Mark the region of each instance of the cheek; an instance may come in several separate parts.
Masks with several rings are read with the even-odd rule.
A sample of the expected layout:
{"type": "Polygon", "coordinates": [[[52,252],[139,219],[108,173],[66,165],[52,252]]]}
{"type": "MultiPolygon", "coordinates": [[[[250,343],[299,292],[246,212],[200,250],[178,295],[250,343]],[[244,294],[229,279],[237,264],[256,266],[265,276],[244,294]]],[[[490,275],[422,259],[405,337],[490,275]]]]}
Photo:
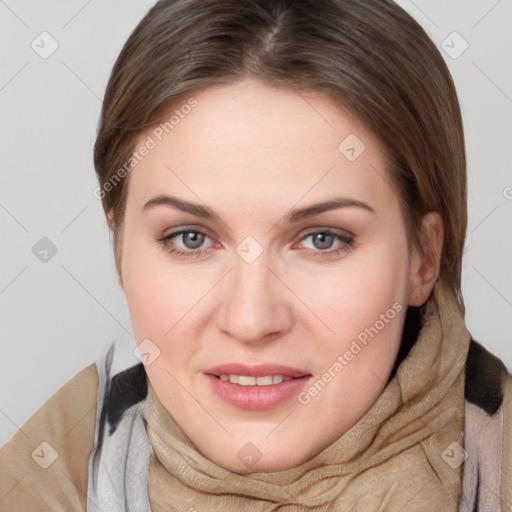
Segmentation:
{"type": "Polygon", "coordinates": [[[146,338],[151,339],[155,344],[160,345],[171,335],[179,318],[185,314],[184,307],[189,301],[186,295],[193,295],[193,289],[187,281],[186,275],[178,271],[170,273],[170,265],[166,265],[164,248],[155,247],[156,242],[147,240],[133,231],[127,231],[123,247],[123,287],[137,343],[146,338]]]}
{"type": "Polygon", "coordinates": [[[395,360],[401,337],[401,333],[407,307],[405,300],[407,288],[407,257],[403,244],[398,239],[394,245],[388,243],[376,244],[371,250],[365,251],[365,258],[355,258],[349,266],[349,260],[335,272],[331,272],[328,277],[324,274],[308,280],[302,292],[308,291],[308,299],[316,304],[315,312],[334,333],[328,331],[325,326],[318,324],[316,337],[317,373],[321,375],[330,368],[335,377],[331,389],[317,402],[327,408],[342,403],[351,409],[361,406],[360,413],[373,402],[384,387],[395,360]]]}
{"type": "Polygon", "coordinates": [[[177,377],[195,369],[194,356],[201,348],[195,340],[201,339],[200,332],[211,317],[211,290],[216,280],[207,269],[200,270],[192,265],[177,265],[168,258],[164,248],[155,247],[147,243],[140,242],[135,237],[127,240],[123,254],[125,275],[124,290],[133,328],[135,340],[139,343],[148,338],[158,347],[159,357],[150,365],[146,366],[146,371],[154,384],[170,387],[169,372],[177,377]]]}
{"type": "Polygon", "coordinates": [[[132,274],[125,284],[125,293],[135,335],[137,340],[149,338],[163,350],[169,341],[176,337],[176,333],[180,332],[182,336],[184,328],[194,321],[194,310],[193,305],[198,302],[202,292],[182,276],[176,275],[172,278],[152,267],[146,268],[142,265],[137,265],[132,274]]]}
{"type": "MultiPolygon", "coordinates": [[[[307,298],[307,303],[312,305],[313,312],[334,332],[336,337],[345,341],[353,338],[366,328],[372,325],[396,303],[400,304],[402,309],[406,309],[405,298],[408,279],[408,257],[399,239],[394,247],[388,243],[376,244],[373,248],[366,250],[364,255],[357,255],[341,263],[337,268],[300,277],[296,276],[292,282],[297,283],[296,289],[298,295],[307,298]]],[[[326,340],[329,340],[329,333],[326,329],[326,340]]],[[[393,316],[394,309],[389,316],[393,316]]]]}

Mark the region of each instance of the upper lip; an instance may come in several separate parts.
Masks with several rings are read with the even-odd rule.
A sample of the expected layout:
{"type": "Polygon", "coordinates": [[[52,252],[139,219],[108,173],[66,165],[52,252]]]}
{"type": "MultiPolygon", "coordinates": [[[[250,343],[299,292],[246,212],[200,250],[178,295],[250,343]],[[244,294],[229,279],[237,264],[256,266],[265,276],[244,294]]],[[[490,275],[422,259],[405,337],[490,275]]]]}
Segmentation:
{"type": "Polygon", "coordinates": [[[300,369],[271,363],[267,363],[249,366],[241,363],[231,363],[213,367],[203,372],[206,374],[218,376],[223,375],[235,375],[260,377],[272,375],[280,375],[294,377],[296,378],[306,376],[311,374],[300,369]]]}

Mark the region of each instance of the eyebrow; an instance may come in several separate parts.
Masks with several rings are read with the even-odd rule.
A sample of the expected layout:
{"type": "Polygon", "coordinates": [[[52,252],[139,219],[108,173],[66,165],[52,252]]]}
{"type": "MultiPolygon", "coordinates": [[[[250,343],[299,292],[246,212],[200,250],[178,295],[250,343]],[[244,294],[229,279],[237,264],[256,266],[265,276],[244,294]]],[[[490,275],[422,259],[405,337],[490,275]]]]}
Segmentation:
{"type": "MultiPolygon", "coordinates": [[[[285,215],[285,220],[290,223],[294,223],[300,220],[313,217],[327,211],[340,208],[353,207],[357,207],[365,210],[371,213],[376,214],[375,210],[368,204],[356,199],[343,197],[338,197],[322,202],[313,204],[305,207],[292,210],[285,215]]],[[[154,207],[161,206],[172,207],[195,216],[215,221],[220,221],[219,216],[208,207],[204,205],[184,200],[173,196],[160,195],[151,199],[144,204],[143,211],[146,211],[154,207]]]]}

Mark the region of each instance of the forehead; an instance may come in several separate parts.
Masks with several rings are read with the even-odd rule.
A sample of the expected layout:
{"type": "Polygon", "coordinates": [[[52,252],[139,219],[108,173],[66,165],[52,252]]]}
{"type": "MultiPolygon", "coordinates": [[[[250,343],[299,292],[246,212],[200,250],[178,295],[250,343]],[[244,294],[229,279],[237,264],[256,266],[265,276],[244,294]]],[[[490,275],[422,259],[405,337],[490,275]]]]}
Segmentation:
{"type": "Polygon", "coordinates": [[[231,206],[236,201],[242,206],[252,199],[258,201],[294,203],[307,195],[311,200],[325,197],[330,192],[352,194],[363,200],[376,195],[382,200],[389,199],[390,187],[385,155],[381,143],[362,122],[341,105],[320,92],[300,92],[270,87],[256,80],[249,79],[235,84],[213,86],[193,94],[183,96],[162,114],[161,121],[142,134],[137,147],[137,151],[150,146],[131,173],[129,194],[139,202],[151,195],[173,191],[194,200],[200,197],[224,197],[229,190],[231,206]]]}

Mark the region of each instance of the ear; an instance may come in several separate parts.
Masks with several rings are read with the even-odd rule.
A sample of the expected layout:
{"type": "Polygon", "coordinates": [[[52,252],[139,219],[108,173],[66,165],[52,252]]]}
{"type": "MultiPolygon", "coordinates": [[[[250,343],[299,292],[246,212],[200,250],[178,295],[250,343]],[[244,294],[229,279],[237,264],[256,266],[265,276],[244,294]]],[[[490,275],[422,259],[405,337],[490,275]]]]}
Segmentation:
{"type": "MultiPolygon", "coordinates": [[[[119,248],[114,248],[115,265],[118,278],[118,282],[122,290],[124,290],[122,277],[120,268],[121,262],[120,264],[120,259],[119,248]]],[[[114,239],[115,225],[113,217],[113,211],[105,212],[106,222],[108,226],[110,233],[110,237],[111,241],[114,239]]],[[[118,239],[118,244],[122,246],[122,243],[120,244],[118,239]]],[[[123,235],[118,234],[118,237],[123,235]]]]}
{"type": "Polygon", "coordinates": [[[112,233],[114,230],[114,224],[113,217],[113,213],[111,210],[105,212],[106,222],[109,229],[112,233]]]}
{"type": "Polygon", "coordinates": [[[431,211],[424,216],[422,221],[424,234],[421,250],[413,249],[411,255],[408,300],[408,305],[415,306],[420,306],[425,303],[430,295],[439,276],[443,246],[444,228],[443,221],[441,215],[435,211],[431,211]]]}

